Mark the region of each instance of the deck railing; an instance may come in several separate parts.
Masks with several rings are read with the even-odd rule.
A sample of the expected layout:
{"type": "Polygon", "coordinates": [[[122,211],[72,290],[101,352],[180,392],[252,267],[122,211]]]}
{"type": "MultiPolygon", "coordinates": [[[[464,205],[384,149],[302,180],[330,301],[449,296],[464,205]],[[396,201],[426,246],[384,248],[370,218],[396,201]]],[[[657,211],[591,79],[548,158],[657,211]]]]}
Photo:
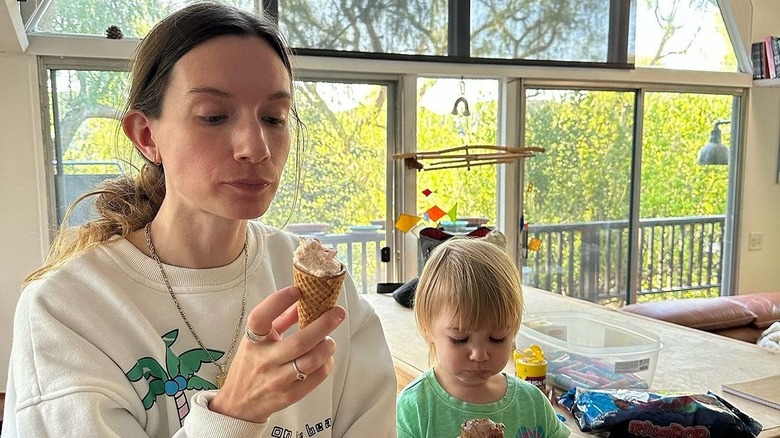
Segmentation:
{"type": "MultiPolygon", "coordinates": [[[[598,302],[625,300],[628,280],[628,221],[601,221],[595,222],[529,226],[529,237],[537,237],[543,242],[539,251],[530,251],[523,270],[523,282],[534,287],[598,302]]],[[[639,295],[693,292],[703,296],[718,294],[720,288],[724,216],[700,216],[640,220],[639,233],[639,295]]],[[[385,240],[384,232],[325,234],[318,237],[326,244],[338,249],[339,257],[351,272],[360,293],[373,293],[376,283],[384,281],[380,252],[385,240]]]]}
{"type": "MultiPolygon", "coordinates": [[[[546,290],[594,301],[625,300],[628,272],[628,221],[603,221],[597,222],[529,226],[529,236],[541,239],[543,243],[539,251],[529,251],[524,269],[524,283],[546,290]]],[[[724,216],[698,216],[639,220],[639,247],[640,261],[638,265],[639,288],[638,295],[647,295],[663,293],[681,293],[693,291],[702,296],[717,295],[721,285],[721,271],[724,216]]]]}
{"type": "Polygon", "coordinates": [[[328,234],[317,236],[321,242],[337,249],[339,259],[346,265],[354,280],[359,293],[373,293],[377,283],[384,281],[382,273],[381,253],[381,249],[384,245],[385,237],[384,232],[355,232],[342,234],[328,234]]]}

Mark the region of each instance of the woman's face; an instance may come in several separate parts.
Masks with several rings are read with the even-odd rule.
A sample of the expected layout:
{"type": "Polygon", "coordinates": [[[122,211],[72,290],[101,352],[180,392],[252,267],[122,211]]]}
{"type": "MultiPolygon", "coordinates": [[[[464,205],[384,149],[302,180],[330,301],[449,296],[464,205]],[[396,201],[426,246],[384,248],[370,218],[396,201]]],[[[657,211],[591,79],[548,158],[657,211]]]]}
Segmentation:
{"type": "Polygon", "coordinates": [[[250,219],[259,217],[266,212],[277,191],[290,146],[291,80],[280,58],[266,41],[255,37],[222,36],[207,41],[192,49],[176,63],[164,96],[161,116],[148,122],[152,143],[157,149],[157,160],[162,162],[166,179],[166,193],[164,207],[182,215],[209,215],[230,219],[250,219]]]}

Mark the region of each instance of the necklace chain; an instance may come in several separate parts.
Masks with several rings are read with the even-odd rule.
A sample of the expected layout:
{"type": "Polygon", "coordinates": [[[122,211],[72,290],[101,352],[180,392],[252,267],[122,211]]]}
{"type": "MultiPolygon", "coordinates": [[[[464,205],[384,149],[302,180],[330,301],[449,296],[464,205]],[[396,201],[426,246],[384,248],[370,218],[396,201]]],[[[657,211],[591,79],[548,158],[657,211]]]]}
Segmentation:
{"type": "Polygon", "coordinates": [[[151,222],[148,222],[144,228],[147,245],[151,256],[157,263],[161,275],[171,297],[179,313],[185,324],[194,338],[213,364],[218,368],[220,372],[217,376],[217,387],[221,388],[227,376],[227,367],[236,345],[241,329],[243,323],[246,306],[247,278],[248,253],[247,246],[247,237],[245,239],[242,251],[244,255],[244,269],[243,290],[240,315],[230,347],[222,365],[214,359],[210,352],[204,345],[186,316],[181,305],[172,289],[169,279],[157,254],[152,243],[150,230],[151,222]]]}

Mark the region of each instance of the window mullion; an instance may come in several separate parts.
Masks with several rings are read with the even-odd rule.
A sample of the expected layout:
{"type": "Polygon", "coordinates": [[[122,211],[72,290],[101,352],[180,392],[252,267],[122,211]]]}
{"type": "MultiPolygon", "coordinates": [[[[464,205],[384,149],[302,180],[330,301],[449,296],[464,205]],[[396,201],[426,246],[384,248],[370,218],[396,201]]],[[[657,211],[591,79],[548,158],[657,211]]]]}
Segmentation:
{"type": "Polygon", "coordinates": [[[454,57],[470,57],[470,0],[448,0],[448,55],[454,57]]]}
{"type": "Polygon", "coordinates": [[[607,62],[612,63],[624,64],[628,63],[627,59],[629,42],[630,15],[631,9],[631,0],[610,0],[610,6],[608,47],[607,62]]]}

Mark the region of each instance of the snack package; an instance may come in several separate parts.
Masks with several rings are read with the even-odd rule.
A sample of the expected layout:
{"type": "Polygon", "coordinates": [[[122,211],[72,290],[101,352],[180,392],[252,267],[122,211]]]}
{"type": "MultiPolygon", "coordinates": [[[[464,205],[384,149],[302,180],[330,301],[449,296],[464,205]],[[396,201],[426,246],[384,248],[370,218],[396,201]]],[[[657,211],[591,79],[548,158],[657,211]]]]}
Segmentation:
{"type": "Polygon", "coordinates": [[[302,328],[309,324],[335,305],[346,276],[346,269],[343,264],[336,259],[337,250],[333,248],[324,247],[317,238],[301,237],[298,248],[294,251],[293,267],[294,285],[301,289],[302,296],[298,303],[299,326],[302,328]]]}
{"type": "Polygon", "coordinates": [[[481,419],[472,419],[464,421],[461,426],[461,432],[458,438],[504,438],[505,425],[501,423],[496,423],[486,417],[481,419]]]}
{"type": "Polygon", "coordinates": [[[559,404],[569,410],[582,432],[608,432],[610,438],[643,437],[740,438],[754,438],[762,431],[762,425],[748,416],[714,393],[654,392],[625,389],[611,389],[591,390],[579,388],[573,388],[559,398],[559,404]]]}

